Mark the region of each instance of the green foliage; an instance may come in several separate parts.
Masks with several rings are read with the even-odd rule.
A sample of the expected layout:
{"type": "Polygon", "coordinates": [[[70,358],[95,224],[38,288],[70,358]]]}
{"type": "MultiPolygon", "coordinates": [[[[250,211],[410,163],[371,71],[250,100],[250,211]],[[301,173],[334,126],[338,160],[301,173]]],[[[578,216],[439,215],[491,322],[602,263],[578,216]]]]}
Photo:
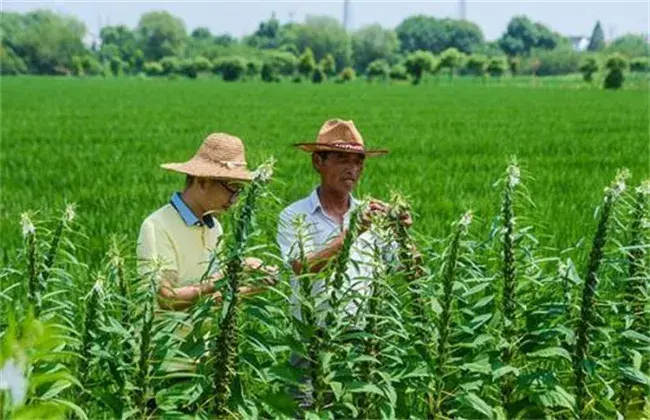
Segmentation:
{"type": "Polygon", "coordinates": [[[22,58],[15,53],[11,48],[0,45],[0,75],[13,75],[24,74],[28,72],[27,66],[22,58]]]}
{"type": "Polygon", "coordinates": [[[325,74],[329,77],[336,75],[336,62],[334,58],[331,54],[327,54],[322,58],[319,63],[319,67],[323,70],[325,74]]]}
{"type": "Polygon", "coordinates": [[[246,74],[247,68],[247,62],[243,58],[239,57],[225,57],[220,59],[215,60],[213,69],[216,73],[221,74],[224,81],[233,81],[240,80],[246,74]]]}
{"type": "Polygon", "coordinates": [[[434,69],[435,58],[432,54],[426,51],[416,51],[416,52],[409,54],[406,58],[404,65],[407,71],[411,76],[413,80],[413,84],[419,84],[424,74],[430,72],[434,69]]]}
{"type": "Polygon", "coordinates": [[[356,77],[356,73],[352,67],[345,67],[341,72],[338,77],[337,81],[343,83],[351,81],[355,79],[356,77]]]}
{"type": "Polygon", "coordinates": [[[602,51],[605,47],[604,31],[603,30],[600,21],[597,21],[592,32],[587,50],[593,52],[602,51]]]}
{"type": "Polygon", "coordinates": [[[205,58],[207,57],[197,56],[199,57],[194,58],[194,66],[198,74],[199,73],[203,73],[210,72],[212,69],[212,64],[209,59],[205,58]]]}
{"type": "Polygon", "coordinates": [[[506,57],[493,57],[488,61],[487,65],[486,70],[491,76],[496,77],[500,77],[506,72],[507,68],[507,61],[506,57]]]}
{"type": "Polygon", "coordinates": [[[402,64],[395,64],[390,70],[389,76],[391,80],[408,80],[408,73],[406,67],[402,64]]]}
{"type": "Polygon", "coordinates": [[[465,64],[465,68],[467,73],[471,75],[477,76],[481,76],[485,74],[487,67],[487,57],[483,55],[478,54],[474,54],[469,56],[465,64]]]}
{"type": "Polygon", "coordinates": [[[549,50],[557,47],[560,43],[560,36],[554,33],[541,23],[532,22],[527,16],[515,16],[509,21],[506,31],[498,41],[501,49],[509,56],[520,55],[526,55],[536,48],[549,50]]]}
{"type": "Polygon", "coordinates": [[[161,76],[164,74],[164,70],[160,62],[148,62],[144,64],[144,68],[143,69],[146,75],[151,76],[161,76]]]}
{"type": "Polygon", "coordinates": [[[537,60],[538,64],[536,74],[540,76],[546,76],[575,73],[578,72],[581,59],[581,54],[575,51],[570,47],[559,47],[553,50],[546,50],[542,49],[531,51],[529,62],[537,60]]]}
{"type": "Polygon", "coordinates": [[[600,67],[600,64],[596,56],[589,56],[584,59],[579,68],[583,75],[583,79],[587,82],[591,82],[593,79],[593,74],[599,71],[600,67]]]}
{"type": "Polygon", "coordinates": [[[396,33],[400,43],[400,49],[404,52],[414,52],[420,50],[428,51],[437,54],[448,48],[455,48],[464,53],[469,54],[481,49],[484,42],[482,31],[478,26],[471,22],[448,19],[438,19],[428,16],[419,15],[408,17],[397,26],[396,33]]]}
{"type": "Polygon", "coordinates": [[[84,55],[85,51],[82,39],[86,31],[85,25],[80,21],[72,17],[55,13],[48,10],[35,10],[22,15],[10,13],[2,15],[2,51],[3,65],[5,57],[12,60],[7,64],[13,64],[14,71],[22,69],[22,65],[8,52],[4,52],[4,48],[10,48],[25,64],[29,73],[46,74],[68,74],[72,68],[72,57],[84,55]]]}
{"type": "Polygon", "coordinates": [[[448,48],[440,54],[440,59],[438,63],[438,68],[448,68],[450,78],[454,76],[455,69],[461,66],[463,59],[463,55],[457,49],[453,48],[448,48]]]}
{"type": "Polygon", "coordinates": [[[376,60],[370,63],[367,68],[366,73],[368,80],[372,80],[376,78],[383,80],[385,80],[388,78],[390,71],[390,67],[388,63],[384,60],[376,60]]]}
{"type": "Polygon", "coordinates": [[[649,71],[650,69],[650,58],[646,57],[635,57],[637,58],[633,58],[630,62],[630,70],[633,72],[638,72],[645,73],[649,71]]]}
{"type": "Polygon", "coordinates": [[[295,32],[295,46],[298,51],[305,51],[308,47],[312,50],[315,60],[319,61],[329,53],[334,57],[337,68],[342,68],[350,64],[351,60],[351,45],[350,38],[338,19],[327,16],[308,16],[303,24],[298,24],[293,29],[295,32]]]}
{"type": "Polygon", "coordinates": [[[179,59],[175,57],[164,57],[161,61],[160,59],[160,64],[163,70],[162,75],[168,76],[176,73],[180,72],[181,68],[181,63],[179,59]]]}
{"type": "Polygon", "coordinates": [[[646,57],[650,56],[650,46],[643,35],[631,34],[626,34],[615,39],[606,47],[605,52],[610,54],[617,53],[624,55],[629,59],[635,57],[646,57]]]}
{"type": "Polygon", "coordinates": [[[624,71],[627,70],[628,64],[628,60],[622,55],[617,53],[608,57],[605,66],[608,71],[604,81],[604,88],[609,89],[618,89],[622,88],[624,81],[624,71]]]}
{"type": "Polygon", "coordinates": [[[141,41],[141,48],[144,54],[145,60],[160,60],[164,57],[175,55],[179,55],[182,51],[186,36],[185,24],[178,18],[165,11],[154,11],[143,14],[140,18],[136,30],[141,41]]]}
{"type": "Polygon", "coordinates": [[[399,48],[399,42],[394,31],[389,29],[385,29],[378,24],[364,26],[352,34],[352,55],[354,59],[355,69],[360,73],[365,73],[369,64],[378,60],[390,60],[397,52],[399,48]]]}
{"type": "Polygon", "coordinates": [[[264,57],[264,63],[267,64],[272,74],[280,76],[289,76],[293,74],[297,68],[298,64],[298,59],[293,54],[286,52],[272,52],[264,57]]]}
{"type": "Polygon", "coordinates": [[[318,68],[317,66],[312,74],[312,80],[311,78],[312,83],[317,83],[315,84],[321,83],[325,80],[326,76],[324,71],[318,65],[318,68]]]}
{"type": "Polygon", "coordinates": [[[246,62],[246,73],[247,77],[252,78],[254,78],[260,75],[262,64],[262,62],[258,60],[254,59],[251,59],[246,62]]]}
{"type": "Polygon", "coordinates": [[[298,68],[297,66],[298,73],[307,78],[311,77],[312,73],[316,67],[316,63],[311,49],[307,48],[299,58],[298,63],[298,68]]]}

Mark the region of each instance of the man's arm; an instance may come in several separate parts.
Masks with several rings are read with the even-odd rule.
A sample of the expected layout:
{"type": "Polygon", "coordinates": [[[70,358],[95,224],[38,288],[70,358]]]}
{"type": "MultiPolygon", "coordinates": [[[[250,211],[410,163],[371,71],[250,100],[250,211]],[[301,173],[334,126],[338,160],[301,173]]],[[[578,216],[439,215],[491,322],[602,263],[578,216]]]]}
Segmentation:
{"type": "MultiPolygon", "coordinates": [[[[317,252],[311,253],[305,256],[306,271],[310,273],[316,273],[322,271],[331,260],[336,257],[341,249],[347,230],[346,230],[333,239],[332,241],[321,250],[317,252]]],[[[295,274],[302,274],[304,269],[303,264],[299,259],[294,259],[291,263],[291,268],[295,274]]]]}
{"type": "MultiPolygon", "coordinates": [[[[177,310],[183,310],[193,305],[202,295],[211,294],[215,302],[220,303],[223,298],[221,292],[215,290],[214,283],[224,277],[220,272],[212,276],[205,282],[187,286],[173,287],[178,281],[177,271],[163,270],[158,296],[159,305],[164,309],[177,310]]],[[[240,286],[237,292],[241,295],[251,295],[263,292],[266,288],[263,286],[240,286]]],[[[264,280],[265,283],[273,283],[268,276],[264,280]]]]}

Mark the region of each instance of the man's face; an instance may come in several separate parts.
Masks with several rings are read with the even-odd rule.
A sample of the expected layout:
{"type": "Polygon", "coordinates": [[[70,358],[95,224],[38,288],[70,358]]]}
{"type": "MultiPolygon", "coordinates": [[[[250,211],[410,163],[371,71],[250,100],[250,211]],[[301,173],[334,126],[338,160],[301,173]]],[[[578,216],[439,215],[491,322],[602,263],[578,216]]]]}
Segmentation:
{"type": "Polygon", "coordinates": [[[318,154],[314,154],[312,159],[314,166],[321,175],[321,183],[325,186],[334,189],[343,193],[350,193],[356,186],[364,167],[365,156],[355,153],[328,152],[327,156],[323,159],[318,154]]]}
{"type": "Polygon", "coordinates": [[[214,212],[219,213],[228,209],[236,200],[237,193],[242,186],[235,182],[215,180],[216,179],[198,179],[195,181],[198,191],[198,195],[201,205],[206,212],[214,212]]]}

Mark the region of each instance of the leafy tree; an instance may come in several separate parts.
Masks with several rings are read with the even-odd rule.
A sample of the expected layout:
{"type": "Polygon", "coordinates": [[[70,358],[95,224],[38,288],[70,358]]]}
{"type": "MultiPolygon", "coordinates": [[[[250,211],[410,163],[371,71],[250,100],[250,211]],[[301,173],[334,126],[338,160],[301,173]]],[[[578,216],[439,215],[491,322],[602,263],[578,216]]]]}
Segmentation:
{"type": "Polygon", "coordinates": [[[87,54],[81,57],[81,61],[83,68],[84,73],[87,75],[98,75],[102,74],[103,69],[101,64],[94,55],[87,54]]]}
{"type": "Polygon", "coordinates": [[[587,56],[582,62],[579,69],[583,75],[583,79],[587,82],[591,82],[593,79],[593,74],[599,71],[599,62],[595,56],[587,56]]]}
{"type": "Polygon", "coordinates": [[[408,55],[404,64],[407,71],[413,78],[413,84],[419,84],[425,72],[429,72],[433,69],[435,60],[433,55],[429,52],[425,51],[417,51],[408,55]]]}
{"type": "Polygon", "coordinates": [[[536,74],[540,76],[557,75],[574,73],[578,73],[582,55],[569,46],[564,46],[551,50],[545,50],[543,49],[531,51],[531,57],[537,58],[539,61],[539,65],[536,74]]]}
{"type": "Polygon", "coordinates": [[[143,67],[143,69],[146,75],[151,76],[160,76],[164,74],[164,71],[162,66],[161,63],[157,62],[146,62],[143,67]]]}
{"type": "Polygon", "coordinates": [[[253,78],[260,74],[262,64],[259,60],[255,59],[249,59],[246,63],[246,76],[250,78],[253,78]]]}
{"type": "Polygon", "coordinates": [[[316,67],[316,63],[311,49],[307,47],[299,59],[298,66],[298,70],[299,74],[305,77],[310,77],[312,73],[316,67]]]}
{"type": "Polygon", "coordinates": [[[382,59],[380,59],[372,62],[367,66],[366,73],[368,80],[372,80],[378,78],[382,80],[386,80],[390,72],[390,67],[387,61],[382,59]]]}
{"type": "Polygon", "coordinates": [[[408,73],[405,66],[402,64],[397,64],[392,67],[390,71],[389,76],[391,80],[407,80],[408,78],[408,73]]]}
{"type": "Polygon", "coordinates": [[[112,75],[117,77],[122,75],[126,66],[124,62],[122,61],[120,57],[115,56],[110,58],[109,64],[112,75]]]}
{"type": "Polygon", "coordinates": [[[650,56],[650,46],[642,35],[631,34],[627,34],[613,40],[610,45],[607,46],[606,51],[609,53],[619,53],[625,56],[629,59],[635,57],[643,56],[645,57],[650,56]]]}
{"type": "Polygon", "coordinates": [[[334,57],[337,68],[342,68],[350,63],[351,53],[351,44],[349,36],[338,20],[334,18],[326,16],[308,16],[304,24],[296,25],[293,29],[295,32],[295,45],[299,51],[303,51],[308,48],[311,49],[316,60],[319,61],[329,53],[334,57]]]}
{"type": "Polygon", "coordinates": [[[601,51],[605,48],[605,42],[604,33],[599,20],[597,22],[593,30],[587,50],[592,52],[601,51]]]}
{"type": "Polygon", "coordinates": [[[178,58],[169,56],[163,58],[160,62],[162,69],[163,69],[162,74],[168,76],[179,72],[181,68],[181,64],[178,58]]]}
{"type": "Polygon", "coordinates": [[[416,15],[406,19],[397,26],[396,33],[401,45],[401,51],[410,52],[421,50],[429,51],[437,54],[448,48],[454,48],[468,54],[480,49],[484,42],[484,37],[479,27],[471,22],[446,19],[440,20],[430,16],[416,15]]]}
{"type": "Polygon", "coordinates": [[[113,57],[117,57],[126,62],[132,62],[137,50],[138,52],[136,37],[135,33],[125,25],[118,25],[116,26],[106,26],[100,29],[99,35],[101,40],[101,53],[107,60],[111,60],[113,57]]]}
{"type": "Polygon", "coordinates": [[[449,77],[452,79],[456,68],[460,66],[462,62],[463,57],[461,53],[455,48],[448,48],[441,54],[440,59],[438,66],[440,68],[449,68],[449,77]]]}
{"type": "Polygon", "coordinates": [[[229,58],[225,58],[220,61],[220,72],[224,81],[235,81],[241,79],[245,75],[247,62],[243,58],[239,57],[231,57],[229,58]]]}
{"type": "Polygon", "coordinates": [[[212,64],[208,58],[200,56],[194,58],[194,66],[196,70],[197,73],[203,73],[211,71],[212,67],[212,64]]]}
{"type": "Polygon", "coordinates": [[[364,72],[369,64],[374,61],[381,59],[388,60],[399,50],[399,43],[397,36],[393,30],[387,29],[378,24],[374,24],[365,26],[352,34],[352,49],[356,71],[364,72]]]}
{"type": "Polygon", "coordinates": [[[554,33],[545,26],[540,23],[535,23],[525,16],[515,16],[509,21],[506,31],[499,40],[499,44],[502,50],[510,56],[519,55],[528,55],[533,48],[548,49],[554,49],[560,42],[560,36],[554,33]]]}
{"type": "Polygon", "coordinates": [[[633,59],[632,59],[630,63],[630,70],[633,72],[648,72],[650,69],[650,59],[647,57],[637,57],[633,59]]]}
{"type": "Polygon", "coordinates": [[[612,55],[608,58],[606,62],[605,67],[608,71],[604,81],[604,87],[607,89],[618,89],[622,88],[624,81],[624,76],[623,72],[627,69],[628,63],[625,57],[621,54],[616,53],[612,55]]]}
{"type": "Polygon", "coordinates": [[[264,62],[262,66],[261,71],[261,77],[264,82],[279,82],[280,78],[273,67],[273,65],[268,62],[264,62]]]}
{"type": "Polygon", "coordinates": [[[507,61],[505,57],[492,57],[488,62],[486,70],[491,76],[496,77],[500,77],[506,72],[507,68],[507,61]]]}
{"type": "Polygon", "coordinates": [[[508,65],[510,72],[513,76],[517,75],[519,72],[520,65],[521,63],[520,58],[516,57],[509,57],[508,60],[508,65]]]}
{"type": "Polygon", "coordinates": [[[479,54],[474,54],[469,56],[466,62],[465,67],[467,73],[476,76],[482,76],[485,74],[487,66],[487,57],[483,55],[479,54]]]}
{"type": "Polygon", "coordinates": [[[180,66],[179,73],[189,78],[194,79],[198,76],[198,71],[195,59],[188,58],[180,61],[180,66]]]}
{"type": "Polygon", "coordinates": [[[190,36],[194,39],[201,40],[211,40],[214,38],[213,37],[209,29],[210,28],[202,27],[196,27],[192,32],[190,36]]]}
{"type": "MultiPolygon", "coordinates": [[[[42,74],[55,74],[68,73],[72,65],[73,57],[82,55],[87,51],[82,41],[86,31],[85,25],[75,18],[55,13],[48,10],[36,10],[22,15],[11,13],[7,14],[3,13],[0,22],[0,28],[2,28],[2,45],[14,51],[11,55],[14,68],[18,69],[22,67],[21,62],[26,66],[28,72],[42,74]],[[13,59],[14,55],[20,58],[20,61],[13,59]]],[[[11,57],[8,51],[5,56],[11,57]]]]}
{"type": "Polygon", "coordinates": [[[355,70],[351,67],[347,67],[343,69],[339,75],[338,82],[342,83],[354,80],[356,78],[356,74],[355,70]]]}
{"type": "Polygon", "coordinates": [[[264,57],[264,62],[270,66],[271,73],[282,76],[288,76],[293,74],[296,69],[298,64],[298,60],[293,54],[286,52],[271,52],[264,57]]]}
{"type": "Polygon", "coordinates": [[[325,74],[329,77],[336,75],[336,63],[333,56],[330,54],[326,54],[325,57],[324,57],[320,60],[319,65],[325,74]]]}
{"type": "Polygon", "coordinates": [[[318,66],[314,69],[314,70],[312,74],[312,83],[313,83],[317,84],[322,83],[325,78],[325,75],[322,69],[318,66]]]}
{"type": "Polygon", "coordinates": [[[153,11],[142,15],[137,26],[137,32],[140,38],[141,47],[147,60],[159,60],[164,57],[181,54],[186,36],[186,30],[183,21],[176,17],[165,11],[153,11]]]}
{"type": "Polygon", "coordinates": [[[0,75],[13,75],[24,74],[28,72],[27,66],[23,60],[10,48],[5,46],[0,45],[0,75]]]}

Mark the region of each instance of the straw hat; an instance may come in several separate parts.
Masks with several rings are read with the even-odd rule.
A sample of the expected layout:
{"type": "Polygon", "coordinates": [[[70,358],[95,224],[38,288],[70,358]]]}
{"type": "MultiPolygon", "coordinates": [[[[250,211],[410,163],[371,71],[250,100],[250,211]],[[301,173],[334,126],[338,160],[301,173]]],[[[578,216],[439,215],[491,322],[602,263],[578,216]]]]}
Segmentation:
{"type": "Polygon", "coordinates": [[[202,144],[194,156],[188,161],[181,163],[168,163],[160,165],[162,168],[197,177],[201,177],[231,180],[248,181],[252,179],[252,175],[247,167],[243,142],[237,137],[223,133],[212,133],[205,138],[202,144]]]}
{"type": "Polygon", "coordinates": [[[363,138],[351,120],[347,121],[339,119],[330,119],[324,123],[320,129],[315,143],[298,143],[293,145],[303,150],[309,152],[331,151],[362,154],[370,157],[387,154],[389,150],[381,149],[370,150],[365,148],[363,138]]]}

